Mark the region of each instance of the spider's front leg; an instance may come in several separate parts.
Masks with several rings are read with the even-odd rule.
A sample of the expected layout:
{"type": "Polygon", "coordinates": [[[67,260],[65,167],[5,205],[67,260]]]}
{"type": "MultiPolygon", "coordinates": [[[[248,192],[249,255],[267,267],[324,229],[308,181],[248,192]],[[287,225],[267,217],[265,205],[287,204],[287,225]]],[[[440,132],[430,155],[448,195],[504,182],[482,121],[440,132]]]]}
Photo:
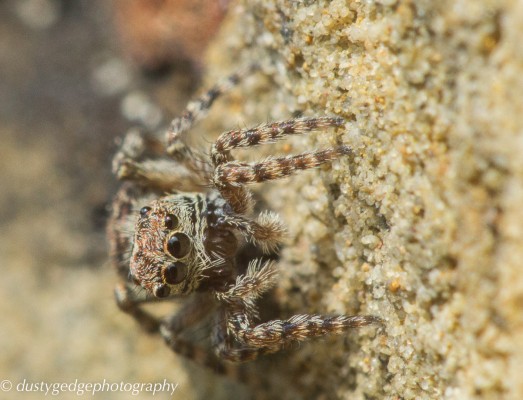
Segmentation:
{"type": "Polygon", "coordinates": [[[285,231],[282,225],[273,214],[261,214],[257,221],[253,221],[245,217],[252,209],[253,204],[251,192],[247,189],[246,184],[262,182],[286,177],[298,171],[313,168],[350,153],[350,149],[345,146],[291,156],[275,158],[269,158],[257,163],[249,163],[234,161],[229,151],[238,148],[244,148],[274,142],[283,138],[288,135],[301,134],[315,130],[342,126],[344,122],[343,118],[329,117],[303,118],[287,121],[264,124],[254,128],[233,130],[222,134],[211,148],[211,159],[215,168],[212,179],[212,183],[227,202],[232,210],[224,219],[224,224],[238,230],[248,238],[260,245],[267,252],[275,249],[282,241],[285,231]]]}
{"type": "Polygon", "coordinates": [[[335,316],[311,315],[296,315],[286,320],[275,320],[258,324],[254,321],[258,318],[254,302],[260,295],[275,284],[276,272],[271,261],[263,264],[256,260],[250,264],[246,275],[238,278],[236,284],[226,292],[217,295],[225,310],[226,325],[221,342],[217,344],[217,351],[219,356],[230,361],[238,362],[251,360],[262,354],[277,352],[289,343],[302,341],[331,334],[341,334],[351,329],[364,326],[383,323],[379,317],[373,316],[335,316]],[[233,339],[238,342],[235,346],[233,339]]]}
{"type": "Polygon", "coordinates": [[[268,158],[260,162],[250,163],[234,161],[229,152],[234,149],[251,147],[262,144],[270,143],[280,140],[289,135],[301,134],[316,130],[342,126],[345,122],[342,118],[332,117],[321,117],[317,118],[300,118],[287,121],[264,124],[254,128],[234,130],[221,134],[211,149],[211,159],[215,168],[212,179],[213,184],[228,202],[236,213],[244,214],[248,211],[250,204],[250,193],[244,185],[277,179],[289,176],[298,171],[313,168],[350,153],[350,149],[346,146],[340,146],[336,148],[304,153],[298,155],[274,158],[268,158]]]}

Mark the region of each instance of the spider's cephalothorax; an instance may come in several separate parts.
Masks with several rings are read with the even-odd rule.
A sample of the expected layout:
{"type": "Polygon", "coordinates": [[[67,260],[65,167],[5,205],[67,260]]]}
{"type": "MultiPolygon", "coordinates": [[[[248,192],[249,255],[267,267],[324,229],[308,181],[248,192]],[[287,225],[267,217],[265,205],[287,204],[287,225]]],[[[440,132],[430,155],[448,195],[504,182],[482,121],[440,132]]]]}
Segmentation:
{"type": "Polygon", "coordinates": [[[112,216],[108,228],[113,263],[122,277],[122,283],[116,287],[116,299],[120,308],[131,315],[147,330],[160,333],[174,351],[220,371],[227,370],[220,360],[237,361],[251,360],[262,354],[275,352],[290,343],[331,334],[340,334],[352,328],[378,323],[382,320],[373,316],[330,316],[302,314],[287,319],[258,323],[257,298],[276,284],[276,268],[271,260],[254,256],[245,266],[237,254],[248,241],[267,253],[276,251],[286,231],[275,214],[265,211],[253,217],[254,200],[246,185],[286,177],[298,171],[313,168],[350,153],[350,149],[344,145],[334,148],[248,163],[234,160],[231,150],[275,142],[289,135],[301,134],[315,130],[343,126],[345,120],[335,117],[302,118],[265,124],[249,129],[238,129],[223,133],[212,146],[209,155],[186,145],[186,133],[193,124],[204,116],[217,97],[238,83],[241,77],[256,68],[251,67],[216,86],[199,99],[190,103],[181,117],[173,121],[164,141],[132,132],[125,137],[114,161],[114,169],[119,179],[126,181],[114,200],[112,216]],[[214,310],[218,319],[213,325],[215,356],[182,337],[180,333],[204,318],[214,310]],[[142,308],[140,304],[164,298],[179,298],[190,294],[185,305],[174,315],[160,320],[142,308]]]}
{"type": "Polygon", "coordinates": [[[130,275],[134,281],[158,298],[163,298],[172,295],[186,295],[196,291],[209,290],[222,291],[232,282],[234,271],[234,260],[238,247],[238,240],[229,226],[221,226],[221,218],[224,214],[223,207],[224,201],[218,196],[211,198],[199,193],[183,193],[163,197],[140,209],[133,242],[133,249],[130,261],[130,275]]]}

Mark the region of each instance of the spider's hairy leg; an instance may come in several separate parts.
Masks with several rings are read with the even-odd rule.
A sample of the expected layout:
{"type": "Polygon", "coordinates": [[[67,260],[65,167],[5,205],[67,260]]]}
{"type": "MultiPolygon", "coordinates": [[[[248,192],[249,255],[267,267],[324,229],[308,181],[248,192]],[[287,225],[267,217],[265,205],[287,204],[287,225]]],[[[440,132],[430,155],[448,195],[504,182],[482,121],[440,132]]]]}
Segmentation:
{"type": "Polygon", "coordinates": [[[249,163],[235,162],[229,151],[238,148],[244,148],[274,142],[283,138],[288,135],[301,134],[320,129],[342,126],[345,122],[342,118],[334,117],[320,117],[316,118],[300,118],[292,120],[264,124],[254,128],[246,129],[239,129],[223,133],[211,147],[211,159],[215,168],[211,181],[229,203],[234,211],[239,214],[244,214],[252,205],[250,198],[250,192],[242,185],[286,177],[297,171],[315,167],[333,160],[350,152],[348,146],[341,146],[337,148],[297,155],[288,157],[270,158],[258,163],[249,163]]]}
{"type": "Polygon", "coordinates": [[[234,333],[234,329],[231,329],[230,322],[231,316],[236,314],[240,310],[243,315],[249,319],[258,319],[258,314],[253,302],[265,292],[275,285],[277,273],[274,262],[270,261],[262,262],[262,260],[256,259],[249,263],[246,274],[237,278],[235,285],[230,288],[227,292],[215,294],[217,298],[222,304],[221,312],[219,315],[220,319],[215,328],[215,338],[214,342],[216,355],[222,359],[232,362],[243,362],[253,360],[259,356],[270,352],[268,348],[247,346],[243,344],[238,345],[234,333]]]}
{"type": "Polygon", "coordinates": [[[129,281],[129,264],[133,246],[133,239],[137,213],[140,208],[155,198],[155,192],[148,193],[145,188],[130,182],[124,182],[113,199],[111,214],[107,226],[107,234],[110,246],[109,252],[112,265],[118,273],[123,283],[129,281]]]}
{"type": "Polygon", "coordinates": [[[321,337],[328,335],[339,335],[344,333],[351,329],[371,325],[383,323],[380,318],[373,316],[346,316],[342,315],[338,316],[308,315],[309,314],[296,315],[286,320],[274,320],[257,325],[249,320],[247,312],[232,313],[229,323],[235,337],[243,344],[248,347],[261,348],[265,348],[267,353],[276,352],[286,345],[295,342],[301,342],[309,339],[321,337]]]}
{"type": "Polygon", "coordinates": [[[352,329],[370,325],[380,325],[384,322],[378,317],[372,316],[348,316],[296,315],[286,320],[274,320],[259,324],[253,322],[248,309],[238,307],[228,314],[227,330],[240,344],[232,347],[231,340],[223,340],[217,350],[218,354],[225,359],[235,362],[240,362],[252,360],[263,354],[275,353],[291,343],[300,342],[329,335],[340,335],[352,329]]]}
{"type": "Polygon", "coordinates": [[[170,191],[174,188],[178,190],[191,191],[198,191],[207,183],[210,170],[207,163],[201,163],[195,156],[191,160],[191,165],[198,164],[193,168],[162,156],[165,151],[164,145],[154,136],[143,134],[136,130],[131,130],[123,139],[118,151],[113,159],[112,172],[121,180],[136,182],[143,186],[147,186],[160,192],[170,191]]]}
{"type": "Polygon", "coordinates": [[[215,342],[216,354],[222,359],[232,362],[240,362],[251,361],[262,355],[278,352],[288,344],[325,336],[331,334],[340,335],[351,329],[372,325],[380,325],[384,322],[378,317],[372,316],[334,316],[328,317],[320,315],[296,315],[286,320],[275,320],[259,324],[253,322],[248,308],[237,307],[235,310],[226,314],[226,328],[221,328],[218,335],[220,339],[215,342]],[[233,344],[236,339],[237,345],[233,344]]]}
{"type": "Polygon", "coordinates": [[[226,334],[231,335],[239,342],[239,346],[233,347],[231,338],[224,338],[217,350],[221,356],[231,361],[244,361],[251,360],[262,354],[277,352],[285,345],[331,334],[341,334],[351,329],[369,325],[382,324],[382,320],[375,316],[348,316],[296,315],[286,320],[273,320],[265,323],[257,324],[253,321],[258,317],[253,302],[259,295],[271,287],[275,280],[275,270],[269,262],[263,265],[259,263],[250,265],[246,275],[237,279],[236,284],[226,292],[219,294],[218,299],[223,303],[226,310],[225,316],[227,325],[226,334]]]}
{"type": "Polygon", "coordinates": [[[197,122],[205,117],[215,100],[221,95],[229,91],[233,88],[245,77],[259,69],[258,64],[252,64],[218,83],[199,98],[188,103],[185,110],[180,117],[173,120],[166,135],[167,149],[167,153],[178,160],[182,160],[191,157],[191,150],[186,143],[186,132],[197,122]]]}
{"type": "Polygon", "coordinates": [[[264,161],[251,163],[231,161],[218,165],[215,170],[213,177],[213,183],[220,191],[225,198],[229,197],[227,192],[245,184],[258,183],[290,176],[298,171],[314,168],[337,159],[342,156],[350,154],[352,150],[347,146],[338,146],[340,147],[312,152],[308,152],[297,155],[273,158],[268,158],[264,161]]]}
{"type": "Polygon", "coordinates": [[[143,303],[151,301],[139,296],[129,286],[129,284],[121,283],[115,287],[115,297],[117,305],[120,309],[134,318],[144,330],[150,333],[154,333],[157,332],[160,326],[160,321],[155,317],[149,313],[143,310],[140,306],[143,303]]]}
{"type": "MultiPolygon", "coordinates": [[[[234,336],[227,334],[227,319],[226,314],[223,314],[221,323],[217,324],[214,331],[214,339],[213,344],[215,348],[215,352],[217,357],[223,360],[234,363],[240,363],[254,360],[260,356],[269,352],[264,348],[255,348],[244,346],[234,346],[234,336]]],[[[248,376],[249,380],[253,380],[251,376],[248,376]]],[[[246,380],[245,377],[242,379],[246,380]]]]}
{"type": "Polygon", "coordinates": [[[175,190],[191,192],[192,191],[201,191],[208,182],[208,175],[205,168],[196,169],[188,168],[184,165],[176,161],[167,159],[145,160],[141,162],[128,159],[123,161],[119,169],[116,173],[120,180],[130,180],[149,187],[153,190],[160,192],[171,192],[175,190]]]}
{"type": "Polygon", "coordinates": [[[215,167],[233,159],[229,155],[230,151],[237,148],[245,148],[268,143],[273,143],[290,135],[302,134],[313,131],[333,127],[339,127],[344,125],[345,119],[338,117],[317,117],[313,118],[300,118],[284,121],[267,123],[252,128],[231,130],[221,134],[211,148],[211,158],[215,167]]]}
{"type": "Polygon", "coordinates": [[[214,309],[211,295],[202,294],[189,300],[182,309],[172,316],[163,320],[160,326],[160,333],[171,350],[191,360],[200,365],[210,368],[215,372],[231,376],[236,376],[236,368],[224,364],[210,351],[186,339],[179,337],[185,330],[198,323],[210,313],[214,309]]]}
{"type": "Polygon", "coordinates": [[[152,155],[161,155],[165,150],[163,143],[157,138],[152,135],[148,135],[136,129],[131,129],[126,134],[123,139],[121,139],[118,150],[113,158],[113,172],[117,172],[121,163],[128,159],[136,160],[145,156],[145,154],[152,155]]]}
{"type": "Polygon", "coordinates": [[[231,207],[234,213],[241,214],[250,214],[252,211],[255,203],[253,197],[252,192],[244,186],[235,186],[217,185],[214,178],[211,179],[212,184],[216,187],[222,196],[228,203],[231,207]]]}

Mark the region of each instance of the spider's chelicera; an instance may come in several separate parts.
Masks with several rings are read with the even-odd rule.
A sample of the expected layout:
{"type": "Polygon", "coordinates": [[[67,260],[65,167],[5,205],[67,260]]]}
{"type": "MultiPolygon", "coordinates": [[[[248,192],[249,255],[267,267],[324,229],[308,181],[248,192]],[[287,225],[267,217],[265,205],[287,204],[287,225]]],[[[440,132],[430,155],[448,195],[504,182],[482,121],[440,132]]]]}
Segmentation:
{"type": "Polygon", "coordinates": [[[251,163],[235,161],[229,151],[274,142],[287,136],[344,125],[344,119],[336,117],[302,118],[265,124],[249,129],[237,129],[221,134],[211,148],[209,155],[189,146],[186,141],[186,133],[193,124],[205,115],[216,98],[237,84],[243,76],[256,68],[251,67],[217,85],[196,101],[189,103],[182,117],[174,120],[164,140],[131,132],[124,138],[113,164],[116,175],[124,182],[113,203],[113,212],[108,228],[113,263],[124,280],[116,287],[116,299],[120,308],[131,315],[147,330],[160,333],[174,351],[218,370],[224,367],[220,360],[240,362],[254,359],[261,354],[276,352],[289,343],[330,334],[340,334],[350,329],[381,322],[377,316],[351,316],[295,315],[288,319],[259,323],[255,300],[276,284],[276,269],[273,261],[263,257],[254,258],[246,266],[241,264],[238,253],[246,243],[254,244],[267,254],[277,249],[286,231],[275,214],[267,211],[253,217],[254,200],[246,185],[290,176],[298,171],[313,168],[350,153],[350,149],[345,146],[282,157],[274,157],[251,163]],[[202,320],[213,311],[216,316],[213,335],[214,355],[181,336],[182,331],[202,320]],[[174,315],[160,320],[142,308],[142,304],[164,298],[177,298],[189,295],[186,304],[174,315]]]}

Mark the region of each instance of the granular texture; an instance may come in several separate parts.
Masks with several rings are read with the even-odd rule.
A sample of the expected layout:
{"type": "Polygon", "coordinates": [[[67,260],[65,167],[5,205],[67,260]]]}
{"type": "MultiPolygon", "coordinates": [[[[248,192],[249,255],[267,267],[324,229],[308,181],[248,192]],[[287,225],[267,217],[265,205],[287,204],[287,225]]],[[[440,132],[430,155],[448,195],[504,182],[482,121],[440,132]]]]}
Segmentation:
{"type": "Polygon", "coordinates": [[[290,350],[284,359],[271,359],[266,373],[276,370],[270,385],[258,390],[256,394],[284,398],[403,398],[407,399],[520,398],[523,393],[520,372],[523,366],[523,319],[521,311],[523,287],[519,261],[523,259],[522,230],[523,164],[521,160],[523,123],[519,114],[523,107],[523,49],[519,42],[523,32],[523,7],[519,3],[487,1],[431,2],[390,1],[370,2],[325,1],[244,1],[233,7],[225,28],[208,56],[214,77],[235,67],[231,60],[263,60],[272,77],[237,96],[245,103],[231,102],[226,106],[244,124],[260,118],[281,119],[293,114],[342,116],[350,121],[343,137],[320,133],[312,139],[299,138],[286,145],[294,150],[343,143],[353,147],[354,157],[334,163],[330,168],[279,184],[263,194],[290,227],[291,238],[280,259],[282,277],[277,294],[282,313],[326,309],[333,313],[378,315],[387,320],[385,334],[352,335],[290,350]]]}

